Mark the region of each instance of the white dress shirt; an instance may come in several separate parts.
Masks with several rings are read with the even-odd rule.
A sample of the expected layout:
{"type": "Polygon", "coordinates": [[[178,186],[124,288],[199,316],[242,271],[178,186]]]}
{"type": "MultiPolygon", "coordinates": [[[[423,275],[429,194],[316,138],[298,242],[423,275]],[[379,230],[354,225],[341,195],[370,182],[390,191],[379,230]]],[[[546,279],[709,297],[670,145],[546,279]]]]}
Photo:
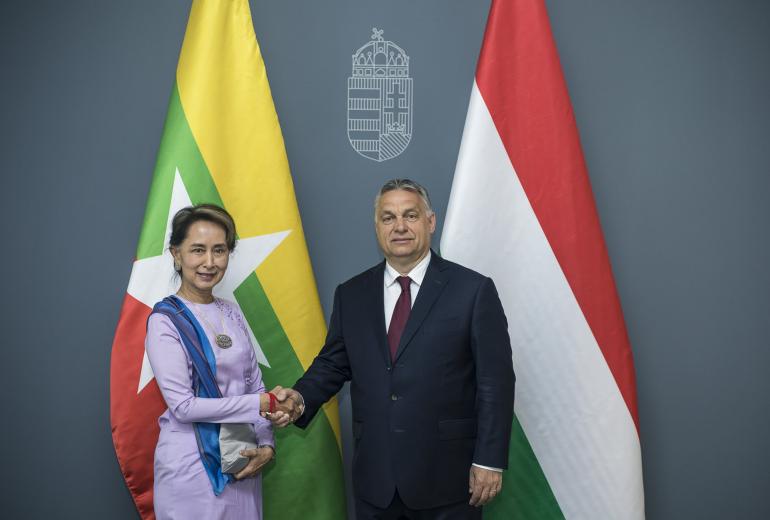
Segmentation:
{"type": "MultiPolygon", "coordinates": [[[[400,285],[397,281],[398,276],[408,276],[411,280],[410,286],[411,304],[413,306],[425,276],[431,257],[431,253],[429,250],[428,253],[409,273],[402,275],[388,263],[386,261],[384,276],[384,302],[385,322],[388,329],[390,324],[396,303],[402,291],[400,285]]],[[[474,463],[473,465],[479,468],[502,472],[502,469],[479,465],[474,463]]]]}
{"type": "MultiPolygon", "coordinates": [[[[397,279],[401,274],[388,263],[386,262],[385,266],[384,281],[384,306],[386,329],[389,329],[390,323],[394,309],[402,291],[397,279]]],[[[409,273],[403,276],[409,276],[411,280],[410,286],[411,300],[411,305],[413,306],[427,270],[431,257],[431,253],[429,250],[428,253],[409,273]]]]}

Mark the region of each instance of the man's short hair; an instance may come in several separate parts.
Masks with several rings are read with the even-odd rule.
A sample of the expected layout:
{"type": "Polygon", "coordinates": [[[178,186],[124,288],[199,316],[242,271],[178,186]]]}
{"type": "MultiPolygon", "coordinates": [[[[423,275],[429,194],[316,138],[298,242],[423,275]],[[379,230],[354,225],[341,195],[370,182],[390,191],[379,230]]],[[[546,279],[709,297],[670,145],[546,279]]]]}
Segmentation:
{"type": "Polygon", "coordinates": [[[410,179],[391,179],[383,184],[375,198],[374,204],[375,214],[375,221],[377,217],[376,212],[381,198],[385,193],[396,190],[400,190],[409,191],[417,194],[422,200],[429,216],[434,213],[427,190],[417,182],[410,179]]]}

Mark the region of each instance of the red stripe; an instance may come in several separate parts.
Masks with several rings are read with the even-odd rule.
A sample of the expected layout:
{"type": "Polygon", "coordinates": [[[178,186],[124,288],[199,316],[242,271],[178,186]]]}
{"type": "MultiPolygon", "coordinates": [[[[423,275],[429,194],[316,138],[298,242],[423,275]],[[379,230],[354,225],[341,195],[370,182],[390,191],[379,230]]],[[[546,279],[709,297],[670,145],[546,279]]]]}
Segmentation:
{"type": "Polygon", "coordinates": [[[493,0],[476,74],[477,84],[533,209],[605,358],[638,429],[638,419],[634,369],[630,345],[595,206],[572,109],[543,0],[493,0]]]}
{"type": "Polygon", "coordinates": [[[146,332],[146,321],[152,309],[127,294],[124,301],[112,348],[111,367],[111,420],[113,441],[120,466],[139,513],[144,520],[154,520],[153,501],[153,470],[154,452],[159,434],[157,420],[166,407],[154,378],[138,395],[137,391],[144,352],[144,343],[146,332]]]}

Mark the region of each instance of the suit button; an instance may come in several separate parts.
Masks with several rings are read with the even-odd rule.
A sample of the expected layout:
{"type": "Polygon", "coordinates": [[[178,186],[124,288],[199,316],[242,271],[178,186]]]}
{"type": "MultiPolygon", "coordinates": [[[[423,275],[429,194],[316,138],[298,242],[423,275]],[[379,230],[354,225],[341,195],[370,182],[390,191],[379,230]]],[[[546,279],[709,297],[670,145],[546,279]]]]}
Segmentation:
{"type": "Polygon", "coordinates": [[[390,372],[392,369],[389,365],[387,368],[386,366],[386,371],[390,372]]]}
{"type": "Polygon", "coordinates": [[[394,401],[398,400],[399,398],[396,394],[392,394],[391,396],[391,400],[394,401]]]}

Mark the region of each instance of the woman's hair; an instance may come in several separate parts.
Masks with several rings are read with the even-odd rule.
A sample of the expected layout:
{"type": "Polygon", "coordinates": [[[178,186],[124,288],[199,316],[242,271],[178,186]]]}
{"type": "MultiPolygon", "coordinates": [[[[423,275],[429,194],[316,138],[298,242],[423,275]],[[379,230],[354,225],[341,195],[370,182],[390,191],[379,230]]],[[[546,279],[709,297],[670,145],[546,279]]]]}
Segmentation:
{"type": "Polygon", "coordinates": [[[192,224],[198,221],[207,221],[219,225],[225,232],[225,239],[227,247],[231,251],[235,250],[236,242],[236,232],[234,220],[228,212],[222,207],[212,204],[200,204],[186,207],[178,211],[173,218],[171,226],[171,235],[169,241],[169,247],[175,248],[180,246],[187,236],[190,228],[192,224]]]}

